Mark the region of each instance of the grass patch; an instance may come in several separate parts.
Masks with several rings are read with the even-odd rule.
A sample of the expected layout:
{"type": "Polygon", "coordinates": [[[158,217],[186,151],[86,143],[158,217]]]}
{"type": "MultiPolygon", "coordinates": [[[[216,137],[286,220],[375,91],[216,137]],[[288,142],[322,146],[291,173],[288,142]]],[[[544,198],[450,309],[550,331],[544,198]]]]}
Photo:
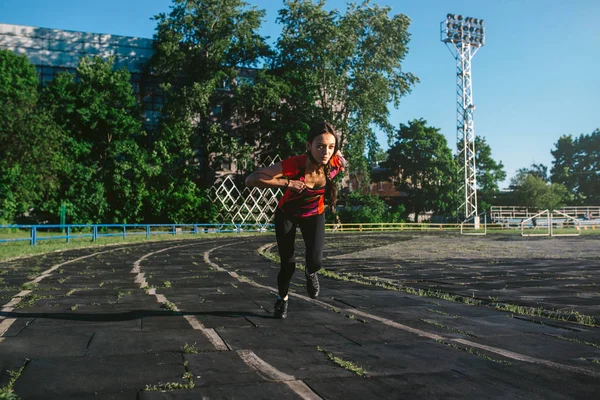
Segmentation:
{"type": "Polygon", "coordinates": [[[195,387],[195,383],[193,377],[191,373],[186,371],[181,378],[186,382],[174,382],[160,383],[156,385],[146,385],[144,390],[149,391],[167,391],[188,389],[192,389],[195,387]]]}
{"type": "Polygon", "coordinates": [[[358,375],[362,377],[368,373],[363,368],[358,366],[354,363],[350,361],[344,360],[341,358],[336,356],[332,353],[321,347],[317,345],[317,351],[321,352],[327,356],[327,358],[336,364],[349,371],[353,372],[358,375]]]}
{"type": "Polygon", "coordinates": [[[29,282],[22,284],[22,289],[25,290],[36,290],[37,286],[38,288],[38,283],[29,282]]]}
{"type": "Polygon", "coordinates": [[[347,314],[343,312],[339,309],[334,307],[331,308],[331,310],[339,314],[344,316],[349,319],[362,323],[368,323],[367,321],[359,318],[351,314],[347,314]]]}
{"type": "Polygon", "coordinates": [[[172,286],[171,282],[167,280],[166,279],[163,283],[163,287],[168,289],[169,288],[173,287],[172,286]]]}
{"type": "Polygon", "coordinates": [[[176,311],[176,307],[175,304],[170,301],[168,301],[164,304],[164,308],[168,310],[169,311],[176,311]]]}
{"type": "Polygon", "coordinates": [[[23,297],[19,303],[15,305],[15,308],[19,309],[20,308],[33,307],[35,303],[39,300],[46,298],[38,295],[36,294],[31,293],[23,297]]]}
{"type": "Polygon", "coordinates": [[[505,365],[513,365],[510,362],[503,360],[493,358],[484,353],[469,347],[465,347],[459,346],[453,343],[449,343],[442,340],[436,340],[436,342],[440,343],[460,351],[466,352],[477,356],[486,360],[505,365]]]}
{"type": "Polygon", "coordinates": [[[7,383],[0,389],[0,399],[5,400],[18,400],[19,398],[14,392],[14,385],[16,381],[20,376],[22,372],[30,360],[26,359],[25,363],[17,370],[8,370],[9,379],[7,383]]]}
{"type": "Polygon", "coordinates": [[[541,307],[531,307],[516,305],[508,303],[492,303],[491,306],[499,310],[521,315],[540,317],[569,322],[575,322],[584,325],[593,327],[596,326],[596,321],[594,317],[582,314],[574,310],[567,312],[555,310],[548,310],[541,307]]]}
{"type": "Polygon", "coordinates": [[[458,318],[456,319],[462,318],[459,316],[454,314],[450,314],[446,312],[439,310],[437,310],[429,308],[426,310],[433,313],[435,313],[451,317],[452,318],[458,318]]]}
{"type": "Polygon", "coordinates": [[[589,346],[594,347],[600,349],[600,344],[595,343],[582,340],[580,340],[572,338],[568,338],[561,336],[552,336],[566,341],[573,342],[589,346]]]}
{"type": "Polygon", "coordinates": [[[184,346],[182,348],[183,353],[186,354],[197,354],[202,352],[202,350],[196,346],[196,341],[194,344],[190,345],[186,342],[184,346]]]}
{"type": "Polygon", "coordinates": [[[442,324],[435,321],[428,320],[424,319],[421,319],[421,321],[431,325],[434,326],[453,332],[463,335],[471,337],[476,337],[476,336],[465,331],[447,326],[442,324]]]}
{"type": "MultiPolygon", "coordinates": [[[[120,291],[118,291],[117,294],[117,302],[120,301],[123,296],[127,295],[131,295],[131,291],[124,292],[120,291]]],[[[119,288],[114,288],[117,289],[119,288]]]]}

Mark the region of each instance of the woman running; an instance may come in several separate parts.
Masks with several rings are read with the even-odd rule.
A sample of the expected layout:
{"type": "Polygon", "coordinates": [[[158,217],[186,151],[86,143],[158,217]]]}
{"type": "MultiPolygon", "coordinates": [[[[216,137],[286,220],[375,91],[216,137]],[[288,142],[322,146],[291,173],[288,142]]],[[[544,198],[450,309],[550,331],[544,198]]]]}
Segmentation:
{"type": "Polygon", "coordinates": [[[325,197],[334,213],[338,190],[332,180],[345,167],[345,161],[339,151],[339,139],[332,124],[326,122],[311,126],[306,143],[306,153],[286,159],[271,166],[259,169],[248,176],[245,182],[248,187],[269,188],[284,188],[284,194],[279,201],[275,216],[275,229],[281,265],[277,280],[279,293],[274,308],[274,317],[282,319],[287,317],[289,284],[295,271],[295,244],[296,226],[300,227],[306,248],[306,264],[307,292],[312,299],[319,295],[319,284],[317,272],[322,266],[325,226],[325,197]]]}

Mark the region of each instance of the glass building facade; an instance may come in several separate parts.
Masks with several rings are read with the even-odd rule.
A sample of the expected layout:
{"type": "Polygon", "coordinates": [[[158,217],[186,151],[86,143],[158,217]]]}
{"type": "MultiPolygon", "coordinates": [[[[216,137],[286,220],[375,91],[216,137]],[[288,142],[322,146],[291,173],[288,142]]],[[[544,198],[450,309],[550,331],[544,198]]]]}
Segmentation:
{"type": "Polygon", "coordinates": [[[70,72],[74,74],[80,58],[87,56],[99,56],[103,58],[115,57],[115,68],[127,68],[131,75],[131,82],[135,93],[143,105],[144,111],[144,124],[147,130],[154,130],[157,126],[159,113],[164,100],[159,90],[157,82],[144,81],[142,71],[153,53],[153,41],[149,39],[114,35],[62,30],[16,25],[0,24],[0,49],[10,50],[17,54],[25,55],[29,60],[36,67],[41,84],[46,84],[53,80],[56,75],[62,72],[70,72]]]}

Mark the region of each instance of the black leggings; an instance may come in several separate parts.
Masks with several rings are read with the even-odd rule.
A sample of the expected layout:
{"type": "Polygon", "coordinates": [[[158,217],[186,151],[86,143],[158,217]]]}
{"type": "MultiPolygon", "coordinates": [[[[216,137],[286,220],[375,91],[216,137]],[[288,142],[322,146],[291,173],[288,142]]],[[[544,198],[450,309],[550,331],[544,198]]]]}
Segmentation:
{"type": "Polygon", "coordinates": [[[287,215],[278,208],[275,215],[275,226],[276,236],[281,262],[281,267],[278,276],[278,286],[279,294],[283,299],[288,293],[289,287],[291,279],[295,271],[295,245],[296,227],[299,226],[305,243],[306,251],[306,268],[309,274],[317,272],[322,266],[325,226],[325,218],[324,213],[318,215],[305,218],[298,218],[287,215]]]}

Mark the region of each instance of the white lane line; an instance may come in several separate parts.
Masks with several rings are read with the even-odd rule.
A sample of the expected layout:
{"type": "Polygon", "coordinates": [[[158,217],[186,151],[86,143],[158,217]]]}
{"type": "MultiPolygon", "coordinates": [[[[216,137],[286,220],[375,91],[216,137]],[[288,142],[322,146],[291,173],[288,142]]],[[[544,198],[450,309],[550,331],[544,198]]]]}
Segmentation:
{"type": "MultiPolygon", "coordinates": [[[[207,328],[194,316],[189,315],[185,315],[184,318],[194,330],[197,330],[204,334],[209,341],[215,348],[216,350],[223,351],[229,350],[229,347],[213,329],[207,328]]],[[[141,268],[142,262],[152,256],[169,250],[197,245],[198,243],[174,246],[166,248],[146,254],[134,262],[131,272],[136,274],[134,281],[141,289],[145,289],[148,285],[145,279],[145,273],[141,273],[141,268]]],[[[147,289],[147,294],[155,296],[158,303],[167,304],[168,300],[163,294],[157,294],[155,288],[147,289]]],[[[173,303],[170,303],[174,311],[180,311],[178,307],[173,303]]]]}
{"type": "Polygon", "coordinates": [[[587,375],[595,377],[600,377],[600,372],[593,371],[583,368],[559,363],[552,361],[529,356],[503,349],[491,346],[481,344],[468,340],[456,338],[458,339],[450,339],[451,341],[478,348],[510,358],[525,362],[544,365],[548,367],[587,375]]]}
{"type": "Polygon", "coordinates": [[[3,336],[10,327],[16,320],[16,318],[7,318],[0,323],[0,337],[3,336]]]}
{"type": "Polygon", "coordinates": [[[294,381],[285,381],[284,383],[289,387],[303,399],[306,400],[321,400],[323,399],[319,396],[311,389],[301,380],[296,380],[294,381]]]}
{"type": "MultiPolygon", "coordinates": [[[[265,379],[275,381],[281,381],[304,400],[321,400],[323,399],[319,396],[302,381],[297,379],[293,376],[282,372],[258,357],[255,353],[250,350],[238,350],[237,353],[240,357],[247,365],[255,370],[265,379]]],[[[204,253],[204,262],[219,271],[227,273],[242,283],[248,283],[256,287],[276,291],[275,289],[267,286],[261,285],[255,282],[239,276],[237,273],[226,270],[210,260],[210,253],[215,250],[225,247],[234,245],[239,243],[233,243],[216,247],[209,250],[204,253]]]]}
{"type": "MultiPolygon", "coordinates": [[[[106,253],[123,249],[124,247],[114,249],[107,250],[76,258],[53,266],[48,269],[32,280],[25,283],[25,285],[30,284],[37,284],[45,278],[52,275],[51,273],[62,266],[78,261],[106,253]]],[[[3,306],[1,311],[5,312],[9,312],[13,311],[15,306],[19,303],[25,295],[30,293],[31,291],[24,290],[11,299],[11,301],[3,306]]],[[[0,316],[0,337],[4,334],[16,320],[16,318],[8,318],[4,316],[0,316]]]]}
{"type": "Polygon", "coordinates": [[[264,379],[272,381],[292,381],[297,379],[294,376],[286,374],[278,370],[263,360],[258,357],[252,350],[238,350],[237,353],[244,362],[251,367],[257,371],[264,379]]]}
{"type": "Polygon", "coordinates": [[[238,350],[237,353],[244,362],[253,369],[266,380],[270,381],[281,382],[285,384],[302,398],[306,400],[321,400],[321,398],[302,381],[295,378],[294,376],[283,373],[257,356],[252,350],[238,350]]]}
{"type": "MultiPolygon", "coordinates": [[[[600,377],[600,373],[595,371],[559,363],[548,360],[532,357],[515,352],[481,344],[463,339],[452,339],[430,332],[415,328],[353,308],[340,309],[349,314],[354,314],[380,322],[384,324],[416,335],[434,340],[447,341],[452,341],[483,349],[487,351],[501,355],[507,358],[529,363],[544,365],[552,368],[574,372],[594,377],[600,377]]],[[[309,297],[290,292],[289,295],[312,303],[328,309],[341,310],[321,301],[313,299],[309,297]]],[[[204,260],[215,269],[227,272],[234,277],[232,273],[210,261],[210,253],[229,244],[214,248],[204,253],[204,260]]],[[[268,286],[262,285],[250,280],[237,278],[241,282],[245,282],[257,287],[270,290],[277,293],[277,289],[268,286]]],[[[267,248],[267,244],[260,249],[267,248]]]]}
{"type": "Polygon", "coordinates": [[[429,332],[402,324],[396,322],[391,320],[387,319],[368,313],[353,308],[351,309],[346,309],[343,311],[361,316],[375,320],[389,326],[424,337],[434,340],[448,340],[440,335],[429,332]]]}

